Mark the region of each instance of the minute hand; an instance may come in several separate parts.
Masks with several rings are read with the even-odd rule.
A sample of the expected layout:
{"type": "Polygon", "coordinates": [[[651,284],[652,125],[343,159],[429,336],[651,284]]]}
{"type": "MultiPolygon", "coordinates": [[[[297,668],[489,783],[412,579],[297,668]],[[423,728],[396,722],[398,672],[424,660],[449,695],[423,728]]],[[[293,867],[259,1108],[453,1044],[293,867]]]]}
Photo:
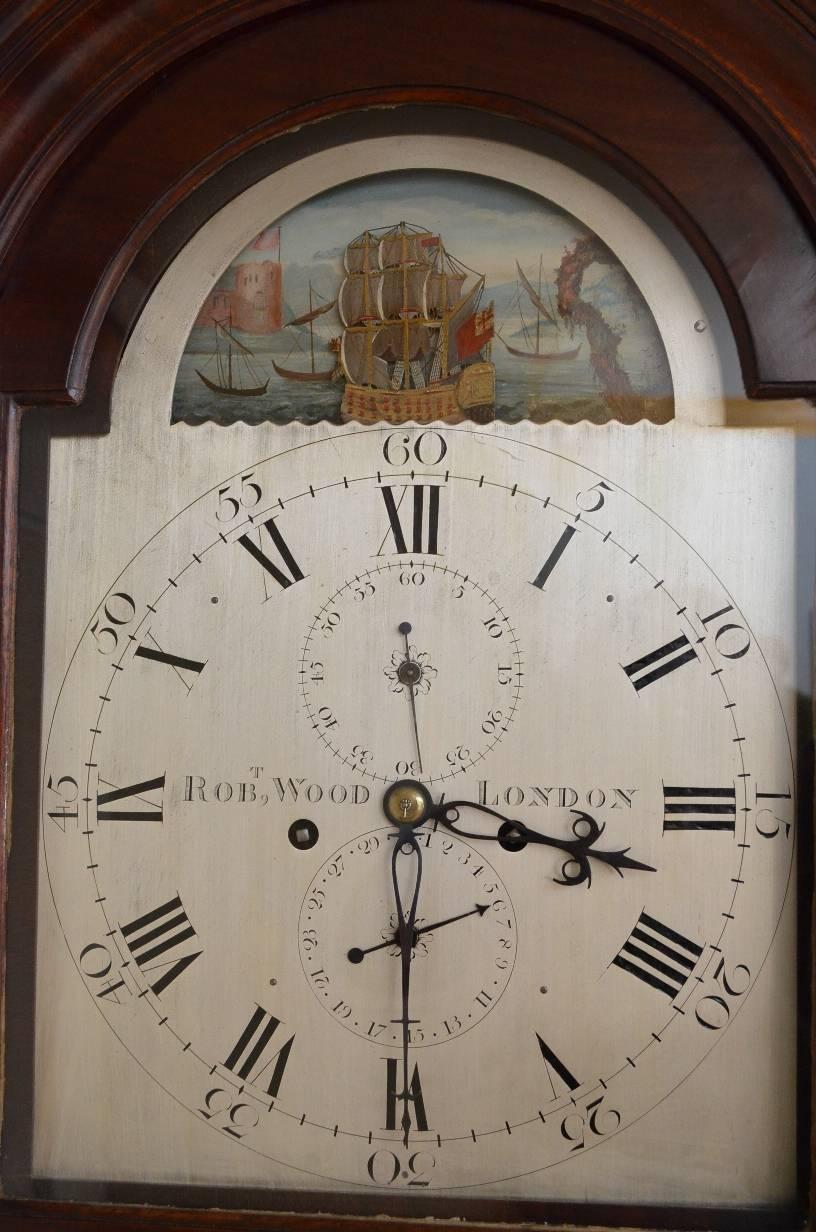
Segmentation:
{"type": "Polygon", "coordinates": [[[509,818],[487,806],[464,800],[442,802],[432,810],[430,816],[459,837],[500,842],[520,848],[530,842],[553,847],[566,853],[568,858],[562,864],[560,877],[552,878],[556,883],[573,886],[586,882],[588,887],[591,883],[591,859],[595,859],[612,867],[622,877],[624,869],[656,871],[653,867],[634,859],[628,855],[629,848],[614,850],[597,850],[594,845],[606,827],[584,811],[571,810],[575,817],[571,827],[575,838],[560,838],[540,833],[516,819],[509,818]],[[487,834],[463,830],[455,824],[462,808],[469,808],[492,816],[504,823],[505,833],[487,834]]]}

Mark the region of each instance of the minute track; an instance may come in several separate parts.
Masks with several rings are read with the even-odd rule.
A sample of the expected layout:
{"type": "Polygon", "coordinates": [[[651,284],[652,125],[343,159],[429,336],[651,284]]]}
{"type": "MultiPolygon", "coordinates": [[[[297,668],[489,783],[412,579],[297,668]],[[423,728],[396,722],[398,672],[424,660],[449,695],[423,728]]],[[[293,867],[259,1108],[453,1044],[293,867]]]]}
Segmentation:
{"type": "MultiPolygon", "coordinates": [[[[704,613],[722,605],[724,600],[707,601],[701,609],[695,608],[696,596],[692,595],[682,614],[678,611],[686,595],[677,600],[677,576],[664,569],[649,571],[650,558],[648,551],[639,543],[636,548],[624,547],[630,538],[618,530],[614,537],[609,533],[607,525],[602,522],[603,514],[589,514],[582,511],[580,519],[581,528],[584,532],[580,542],[577,537],[571,537],[569,552],[565,554],[547,580],[547,589],[570,582],[570,572],[580,557],[573,552],[584,552],[586,540],[601,545],[610,558],[609,581],[603,589],[613,591],[617,585],[612,581],[619,558],[621,566],[632,574],[643,578],[643,591],[648,586],[649,602],[668,605],[667,611],[676,613],[675,622],[686,631],[700,658],[708,668],[706,675],[706,689],[716,683],[721,714],[735,737],[740,737],[739,742],[732,745],[729,766],[733,766],[733,779],[736,783],[736,803],[735,840],[746,836],[746,823],[749,816],[741,811],[753,802],[754,781],[742,777],[747,772],[743,758],[743,748],[757,749],[750,726],[746,732],[742,723],[737,727],[737,715],[743,714],[743,703],[739,690],[732,689],[729,665],[716,657],[717,649],[711,636],[702,642],[698,641],[705,631],[696,612],[700,610],[704,613]],[[709,676],[708,672],[720,669],[723,665],[726,670],[719,670],[717,675],[709,676]],[[665,580],[661,575],[665,572],[665,580]]],[[[375,568],[370,567],[372,561],[361,553],[356,561],[352,553],[348,551],[348,564],[342,559],[346,574],[339,591],[334,581],[335,594],[345,591],[344,602],[358,604],[357,610],[365,610],[365,600],[357,600],[352,597],[352,586],[367,578],[376,580],[385,576],[388,569],[393,573],[407,566],[418,573],[424,573],[427,579],[424,585],[430,587],[432,577],[438,581],[445,579],[465,586],[478,602],[495,602],[491,596],[501,594],[502,607],[486,610],[480,622],[483,628],[494,612],[507,630],[507,617],[512,621],[512,630],[518,629],[515,643],[509,642],[518,653],[518,660],[513,660],[512,667],[515,674],[511,688],[517,699],[523,696],[525,723],[527,719],[527,706],[538,705],[541,697],[532,702],[532,690],[528,689],[520,693],[522,672],[521,645],[523,640],[526,652],[523,670],[527,675],[523,683],[535,685],[536,690],[540,690],[541,674],[541,660],[527,631],[532,627],[532,619],[517,620],[514,608],[516,591],[514,587],[526,585],[533,593],[533,599],[541,600],[535,619],[540,620],[541,638],[550,637],[550,630],[556,644],[559,630],[553,618],[553,610],[544,604],[551,603],[551,597],[537,592],[537,588],[529,586],[529,581],[541,566],[541,560],[546,558],[546,546],[544,551],[539,553],[538,561],[532,553],[530,568],[519,569],[517,577],[508,577],[505,567],[495,562],[497,578],[490,576],[491,563],[486,554],[481,577],[477,560],[455,559],[455,551],[449,551],[449,563],[442,566],[438,560],[431,562],[414,557],[398,562],[378,562],[375,568]],[[454,562],[459,568],[452,568],[454,562]]],[[[158,597],[149,604],[143,604],[139,611],[151,616],[151,625],[163,648],[170,646],[174,655],[185,649],[187,644],[172,636],[174,630],[180,629],[184,613],[192,613],[195,620],[196,609],[192,608],[187,595],[201,592],[205,603],[209,604],[209,595],[218,593],[224,610],[223,637],[223,646],[202,640],[200,650],[198,639],[189,646],[196,662],[207,661],[207,672],[200,673],[202,680],[196,682],[195,694],[201,685],[203,691],[199,700],[194,696],[185,718],[192,712],[194,705],[212,706],[212,685],[208,686],[203,678],[210,674],[210,668],[217,669],[219,661],[219,654],[223,655],[224,648],[245,636],[243,623],[244,612],[230,595],[222,582],[208,584],[196,582],[195,576],[221,576],[229,553],[234,550],[239,531],[245,534],[248,523],[242,523],[243,528],[236,526],[222,539],[219,535],[204,547],[197,545],[192,535],[190,544],[179,548],[179,555],[183,564],[185,560],[189,563],[178,571],[174,569],[173,561],[169,561],[163,566],[161,576],[172,578],[172,583],[165,581],[158,588],[158,597]],[[167,622],[163,629],[159,627],[160,619],[167,622]],[[197,562],[197,568],[194,572],[189,566],[197,562]]],[[[719,960],[719,951],[728,948],[722,944],[730,936],[724,930],[733,930],[737,925],[724,914],[715,930],[707,929],[708,941],[697,971],[707,983],[702,985],[684,987],[674,1006],[665,1008],[661,1018],[658,1008],[650,1020],[644,1023],[639,1046],[637,1038],[630,1038],[613,1063],[598,1066],[599,1072],[597,1076],[592,1074],[592,1065],[587,1063],[586,1057],[575,1055],[571,1049],[564,1049],[561,1041],[555,1038],[551,1045],[559,1056],[564,1056],[569,1063],[570,1071],[586,1078],[586,1083],[577,1089],[576,1100],[585,1102],[600,1097],[606,1101],[605,1106],[620,1109],[621,1113],[631,1117],[624,1100],[624,1093],[631,1075],[639,1076],[653,1050],[667,1049],[675,1034],[685,1029],[684,1024],[693,1019],[701,990],[708,996],[719,986],[711,983],[713,973],[719,960]]],[[[456,1142],[482,1144],[507,1140],[512,1132],[513,1149],[523,1151],[527,1136],[532,1141],[537,1136],[536,1154],[539,1159],[550,1158],[550,1153],[557,1147],[566,1151],[570,1150],[570,1141],[565,1140],[561,1130],[561,1122],[575,1105],[571,1103],[546,1101],[540,1094],[531,1091],[529,1100],[519,1102],[514,1099],[503,1106],[500,1100],[493,1101],[489,1112],[486,1104],[484,1117],[472,1119],[472,1135],[468,1117],[457,1127],[452,1126],[438,1130],[437,1125],[431,1120],[432,1131],[421,1141],[432,1145],[444,1144],[445,1151],[456,1142]]],[[[121,785],[147,781],[150,774],[158,774],[155,764],[149,766],[142,772],[137,765],[129,773],[109,772],[105,762],[105,755],[118,741],[123,705],[131,707],[130,690],[135,679],[132,657],[125,656],[115,664],[122,670],[108,671],[104,680],[100,677],[94,691],[97,701],[99,721],[92,717],[90,721],[96,730],[91,732],[91,747],[84,750],[83,761],[100,764],[112,782],[121,785]]],[[[358,1117],[350,1108],[342,1115],[329,1115],[328,1107],[324,1116],[316,1104],[311,1108],[295,1094],[293,1098],[287,1097],[284,1102],[277,1101],[273,1110],[268,1111],[269,1100],[263,1101],[264,1087],[261,1083],[257,1092],[247,1087],[247,1094],[255,1105],[256,1101],[272,1122],[282,1119],[292,1126],[292,1133],[313,1131],[328,1142],[345,1140],[375,1144],[379,1143],[390,1144],[398,1139],[376,1129],[377,1124],[368,1112],[358,1117]]],[[[552,528],[563,524],[563,514],[575,516],[575,510],[571,511],[563,497],[559,499],[554,489],[545,488],[542,495],[534,495],[534,485],[527,483],[514,484],[512,472],[508,478],[508,482],[502,483],[488,473],[480,489],[477,478],[482,471],[474,466],[472,474],[449,472],[447,479],[450,489],[459,488],[463,491],[468,487],[474,494],[480,491],[487,497],[490,493],[489,517],[498,517],[495,511],[501,508],[501,493],[506,494],[508,509],[511,501],[514,509],[514,519],[523,516],[518,512],[523,506],[536,507],[538,513],[524,513],[523,517],[538,518],[541,511],[546,519],[551,513],[553,517],[552,528]]],[[[217,1069],[218,1061],[212,1058],[226,1057],[228,1048],[234,1043],[242,1024],[238,1023],[236,1028],[225,1031],[220,1041],[210,1048],[202,1046],[191,1024],[177,1020],[180,1016],[171,1006],[163,1007],[159,1001],[152,1007],[157,1025],[161,1021],[160,1034],[167,1032],[173,1027],[179,1052],[192,1064],[198,1064],[196,1057],[200,1058],[200,1064],[204,1073],[208,1064],[216,1067],[213,1079],[228,1083],[228,1078],[217,1069]]],[[[270,506],[270,510],[280,512],[281,520],[297,512],[302,496],[309,496],[309,509],[318,510],[323,497],[336,491],[341,493],[343,501],[351,502],[369,486],[370,492],[377,498],[377,481],[373,473],[356,479],[351,467],[345,464],[343,478],[334,483],[312,483],[311,488],[301,482],[293,483],[294,494],[277,498],[270,506]]],[[[99,887],[95,892],[101,901],[93,903],[93,911],[102,912],[109,908],[116,891],[112,889],[111,865],[117,861],[116,852],[109,847],[99,846],[100,841],[94,833],[82,837],[89,840],[90,853],[85,862],[96,864],[97,868],[93,874],[99,887]]],[[[721,898],[716,906],[726,908],[727,915],[735,915],[739,923],[741,897],[733,898],[732,893],[741,896],[746,893],[745,885],[752,885],[753,867],[747,872],[742,871],[741,861],[751,849],[746,846],[734,851],[734,860],[729,871],[737,874],[732,880],[727,897],[721,898]]],[[[313,566],[313,558],[309,556],[309,572],[325,589],[321,591],[309,577],[282,593],[281,601],[290,599],[289,590],[295,591],[311,586],[313,591],[298,601],[309,605],[308,614],[313,617],[316,613],[325,614],[329,605],[321,604],[328,588],[326,582],[332,574],[330,570],[321,571],[313,566]]],[[[677,769],[667,766],[663,772],[663,781],[670,784],[697,783],[705,785],[724,780],[711,778],[710,773],[696,772],[693,768],[677,769]]],[[[240,841],[239,825],[248,829],[250,824],[249,818],[257,818],[259,826],[264,822],[264,815],[259,812],[251,814],[248,806],[244,813],[223,813],[229,820],[219,824],[226,830],[228,824],[231,828],[232,841],[240,841]]],[[[632,663],[646,646],[659,646],[664,644],[668,638],[646,636],[642,643],[634,642],[628,649],[622,648],[617,654],[617,662],[632,663]]],[[[518,717],[510,721],[507,730],[502,730],[497,753],[509,757],[517,731],[524,731],[523,725],[519,724],[520,712],[518,717]]],[[[348,767],[361,765],[348,751],[340,747],[341,757],[334,756],[338,750],[333,750],[330,759],[327,750],[325,754],[320,749],[326,747],[322,740],[315,743],[315,752],[329,763],[341,764],[345,756],[348,767]]],[[[171,673],[157,668],[148,670],[153,672],[150,689],[156,693],[157,704],[164,705],[163,681],[165,676],[171,681],[171,673]]],[[[436,776],[441,786],[443,778],[457,781],[464,790],[466,782],[473,789],[464,772],[452,766],[436,776]]],[[[624,921],[625,927],[621,927],[619,936],[610,937],[609,950],[613,954],[625,939],[637,917],[637,910],[631,918],[624,921]]],[[[264,735],[263,724],[253,731],[249,729],[243,730],[241,737],[252,749],[253,760],[269,760],[269,754],[264,758],[258,758],[254,751],[257,745],[251,742],[264,735]]],[[[277,643],[271,639],[283,638],[285,633],[285,621],[278,622],[273,618],[267,621],[271,645],[277,653],[277,643]]],[[[180,826],[182,814],[178,803],[179,794],[178,789],[173,799],[173,808],[165,807],[165,822],[180,826]]],[[[247,682],[252,683],[252,675],[246,672],[234,681],[230,679],[224,680],[225,688],[241,689],[241,696],[245,698],[247,682]]],[[[439,690],[440,676],[430,677],[430,690],[426,697],[418,697],[418,704],[435,702],[439,690]]],[[[439,670],[439,656],[434,657],[434,646],[423,647],[417,644],[417,652],[427,654],[426,663],[439,670]]],[[[301,646],[290,658],[299,660],[295,666],[308,673],[307,655],[301,646]]],[[[789,784],[761,781],[760,785],[770,793],[776,788],[781,799],[789,784]]],[[[472,766],[479,766],[490,751],[483,749],[471,750],[472,766]]],[[[647,912],[654,918],[665,919],[672,923],[675,917],[661,914],[658,906],[647,904],[647,912]]],[[[137,918],[139,910],[138,906],[126,912],[118,911],[118,918],[129,921],[137,918]]],[[[266,988],[257,991],[257,1001],[265,1006],[270,991],[266,988]]],[[[304,728],[303,739],[304,748],[314,739],[310,728],[304,728]]],[[[152,996],[148,987],[138,1004],[143,1007],[150,1003],[152,996]]],[[[270,1001],[269,1012],[282,1019],[286,1017],[279,1006],[273,1006],[270,1001]]],[[[618,843],[617,839],[607,844],[610,848],[623,847],[626,841],[631,841],[631,835],[627,834],[625,839],[618,843]]],[[[329,818],[327,814],[317,819],[321,822],[321,833],[326,833],[329,818]]],[[[486,770],[491,779],[491,787],[497,782],[502,783],[502,776],[496,776],[492,770],[486,770]]],[[[145,684],[143,693],[137,695],[140,705],[150,698],[145,684]]],[[[658,681],[644,692],[650,694],[661,687],[666,681],[658,681]]],[[[168,893],[162,899],[154,898],[151,903],[142,904],[146,909],[157,902],[165,902],[170,897],[168,893]]],[[[691,936],[688,925],[679,920],[678,926],[681,932],[691,936]]],[[[203,823],[205,811],[207,824],[215,820],[215,815],[201,809],[203,823]]],[[[173,713],[181,715],[181,699],[173,702],[173,713]]],[[[302,864],[293,866],[296,875],[303,876],[306,866],[302,864]]],[[[433,1079],[428,1077],[423,1069],[423,1087],[432,1086],[433,1079]]],[[[188,891],[182,884],[180,890],[184,904],[188,904],[188,891]]],[[[542,1037],[550,1043],[550,1037],[544,1024],[540,1023],[542,1037]]],[[[434,480],[437,476],[431,471],[421,477],[427,482],[434,480]]],[[[441,919],[455,913],[441,912],[433,914],[433,919],[441,919]]],[[[247,1001],[241,1001],[243,1019],[248,1018],[247,1001]]],[[[308,538],[303,538],[303,527],[296,541],[298,545],[309,542],[308,538]]],[[[598,642],[598,654],[602,656],[608,653],[606,646],[598,642]]],[[[190,908],[191,917],[198,925],[198,913],[194,909],[191,901],[190,908]]],[[[662,787],[658,779],[661,808],[658,826],[662,823],[662,787]]],[[[434,751],[426,752],[424,731],[423,733],[423,757],[434,756],[434,751]]],[[[531,781],[531,777],[516,775],[514,779],[523,783],[531,781]]],[[[178,988],[187,983],[188,976],[182,975],[178,981],[178,988]]],[[[511,661],[502,656],[495,663],[505,666],[511,661]]],[[[206,950],[195,966],[200,967],[207,959],[206,950]]],[[[420,629],[421,620],[415,617],[412,622],[415,630],[420,629]]],[[[126,591],[129,587],[119,580],[111,589],[115,591],[120,584],[126,591]]],[[[544,744],[540,753],[543,762],[547,757],[547,748],[544,744]]],[[[451,938],[459,931],[458,927],[445,931],[451,938]]],[[[401,607],[397,616],[414,615],[401,607]]],[[[317,709],[312,689],[312,696],[309,700],[315,713],[317,709]]],[[[697,858],[694,852],[691,856],[684,854],[681,858],[685,861],[697,858]]],[[[333,568],[342,562],[340,554],[332,562],[333,568]]],[[[407,482],[405,473],[392,476],[389,471],[389,477],[396,477],[407,482]]],[[[257,526],[262,515],[256,513],[252,524],[257,526]]],[[[449,748],[445,747],[445,753],[454,751],[455,745],[453,739],[449,748]]],[[[219,772],[230,778],[230,766],[219,772]]],[[[97,996],[94,985],[88,985],[91,996],[97,996]]],[[[683,841],[687,843],[693,842],[694,836],[688,834],[683,841]]],[[[256,1150],[248,1141],[242,1144],[249,1150],[256,1150]]],[[[407,718],[405,712],[408,708],[402,699],[403,718],[407,718]]],[[[753,757],[749,764],[755,770],[758,764],[753,757]]],[[[472,517],[477,518],[478,510],[474,503],[472,517]]],[[[331,734],[334,729],[329,727],[324,732],[331,739],[331,734]]],[[[555,1006],[556,990],[549,993],[555,1006]]],[[[349,526],[358,525],[349,514],[349,526]]],[[[390,780],[395,776],[391,773],[380,776],[390,780]]],[[[734,986],[729,965],[727,977],[734,986]]],[[[78,941],[73,951],[75,955],[81,947],[78,941]]],[[[296,1024],[301,1038],[302,1021],[296,1024]]],[[[543,1001],[538,1003],[542,1009],[550,1003],[543,1001]]],[[[356,940],[358,935],[355,931],[348,939],[356,940]]],[[[540,826],[542,818],[540,813],[535,819],[540,826]]],[[[308,622],[304,620],[298,627],[302,630],[308,622]]],[[[507,857],[509,861],[518,860],[517,855],[507,857]]],[[[96,793],[92,790],[85,793],[92,798],[96,793]]],[[[336,816],[343,825],[342,815],[339,811],[336,816]]],[[[617,602],[622,605],[622,593],[619,593],[617,602]]],[[[419,481],[420,475],[418,469],[415,473],[415,479],[419,481]]],[[[195,1107],[192,1098],[188,1101],[190,1108],[195,1107]]],[[[464,796],[467,792],[460,790],[455,794],[464,796]]],[[[151,594],[149,590],[143,589],[140,594],[151,594]]],[[[105,660],[100,659],[97,666],[102,667],[105,660]]],[[[590,477],[584,477],[581,482],[588,483],[590,477]]],[[[598,1145],[593,1141],[588,1141],[587,1146],[598,1145]]],[[[282,1086],[281,1099],[287,1094],[282,1086]]],[[[499,725],[499,730],[507,721],[503,719],[499,725]]],[[[544,825],[543,830],[550,830],[552,826],[544,825]]],[[[139,821],[133,821],[130,825],[141,825],[139,821]]],[[[755,851],[759,842],[755,838],[754,845],[755,851]]],[[[759,857],[756,853],[751,859],[756,861],[759,857]]],[[[267,479],[261,474],[260,479],[265,483],[267,479]]],[[[572,1133],[573,1126],[571,1121],[568,1128],[572,1133]]],[[[412,734],[407,727],[407,739],[412,734]]],[[[633,850],[639,851],[638,845],[633,845],[633,850]]],[[[202,836],[208,832],[202,827],[202,836]]],[[[504,782],[508,781],[509,776],[505,774],[504,782]]],[[[459,744],[459,737],[455,737],[455,743],[459,744]]],[[[295,853],[298,859],[302,858],[300,853],[295,853]]],[[[504,1171],[505,1176],[511,1175],[509,1171],[504,1171]]],[[[95,779],[90,786],[95,789],[95,779]]],[[[49,764],[49,771],[56,768],[49,764]]],[[[756,968],[752,962],[752,974],[756,968]]],[[[357,1183],[352,1177],[349,1183],[357,1183]]],[[[141,595],[135,594],[137,602],[141,595]]],[[[282,768],[274,765],[275,771],[282,768]]],[[[83,937],[80,943],[87,944],[83,937]]],[[[404,592],[410,593],[406,585],[404,592]]],[[[273,974],[281,975],[276,969],[273,974]]],[[[453,546],[446,542],[446,548],[453,546]]],[[[242,768],[241,773],[246,774],[246,770],[242,768]]],[[[381,777],[375,774],[367,777],[381,777]]],[[[617,886],[616,878],[611,880],[617,886]]],[[[401,651],[400,658],[406,657],[401,651]]],[[[607,834],[613,833],[608,827],[607,834]]],[[[376,500],[371,503],[376,508],[376,500]]],[[[540,778],[538,782],[549,780],[540,778]]],[[[460,928],[468,928],[467,923],[460,928]]],[[[273,1151],[267,1152],[275,1157],[273,1151]]],[[[376,938],[376,929],[372,939],[376,938]]],[[[547,542],[552,543],[552,536],[547,542]]],[[[560,773],[556,768],[553,773],[560,773]]],[[[232,777],[237,777],[233,770],[232,777]]],[[[360,936],[367,936],[364,931],[360,936]]],[[[652,864],[657,862],[652,858],[652,864]]]]}

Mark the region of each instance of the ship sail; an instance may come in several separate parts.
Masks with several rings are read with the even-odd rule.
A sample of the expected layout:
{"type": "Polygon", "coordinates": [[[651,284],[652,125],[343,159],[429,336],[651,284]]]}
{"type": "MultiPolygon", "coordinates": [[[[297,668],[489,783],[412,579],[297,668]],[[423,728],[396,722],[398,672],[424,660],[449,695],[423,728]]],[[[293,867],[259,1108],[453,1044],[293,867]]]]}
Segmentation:
{"type": "Polygon", "coordinates": [[[378,298],[378,285],[382,275],[378,268],[357,274],[349,274],[341,285],[337,302],[339,314],[343,324],[348,327],[356,325],[367,320],[376,319],[379,313],[378,298]]]}
{"type": "Polygon", "coordinates": [[[424,422],[456,415],[463,406],[491,416],[495,387],[493,366],[486,358],[493,332],[492,309],[477,313],[485,282],[484,276],[463,264],[446,251],[440,234],[402,222],[395,226],[366,231],[346,246],[344,257],[345,275],[338,294],[338,311],[345,327],[340,348],[340,367],[347,380],[343,409],[348,415],[373,419],[397,415],[396,423],[412,417],[424,422]]]}
{"type": "Polygon", "coordinates": [[[216,380],[196,367],[196,373],[204,385],[213,392],[234,397],[260,397],[267,391],[269,378],[263,379],[263,374],[258,372],[253,361],[257,359],[252,351],[233,334],[231,316],[227,322],[213,318],[215,342],[213,353],[202,367],[214,361],[216,368],[216,380]]]}
{"type": "Polygon", "coordinates": [[[422,265],[385,268],[380,281],[378,298],[379,314],[383,319],[395,318],[405,314],[426,317],[428,311],[426,299],[426,287],[430,273],[430,267],[422,265]]]}
{"type": "Polygon", "coordinates": [[[555,318],[548,307],[544,304],[541,298],[540,292],[535,289],[525,274],[517,259],[516,266],[519,278],[538,313],[551,323],[556,324],[555,318]]]}
{"type": "Polygon", "coordinates": [[[448,324],[447,361],[449,370],[458,366],[468,355],[460,356],[457,336],[461,328],[475,312],[484,286],[484,278],[481,278],[473,288],[457,304],[450,316],[448,324]]]}
{"type": "MultiPolygon", "coordinates": [[[[277,375],[286,380],[300,382],[327,382],[334,379],[337,369],[336,362],[329,368],[318,369],[316,365],[315,351],[314,321],[335,307],[336,301],[331,301],[315,306],[314,301],[316,293],[309,282],[309,310],[286,323],[286,328],[308,324],[309,339],[310,365],[309,370],[299,369],[291,369],[272,360],[272,365],[277,375]]],[[[300,345],[297,339],[286,358],[287,362],[294,349],[300,345]]],[[[337,350],[337,340],[329,344],[331,349],[337,350]]]]}
{"type": "Polygon", "coordinates": [[[286,328],[290,327],[303,325],[311,322],[330,311],[335,307],[336,301],[330,301],[292,319],[284,324],[286,328]]]}
{"type": "Polygon", "coordinates": [[[529,349],[524,350],[511,346],[499,332],[499,337],[507,351],[514,357],[537,361],[572,360],[580,353],[581,343],[574,347],[566,349],[542,349],[542,318],[545,323],[544,328],[554,327],[557,340],[562,336],[562,329],[551,301],[547,305],[542,298],[542,260],[540,256],[539,263],[538,290],[533,286],[517,259],[516,266],[520,285],[516,293],[516,301],[521,319],[521,331],[529,349]],[[523,287],[536,311],[535,335],[533,339],[525,321],[522,309],[520,287],[523,287]]]}
{"type": "Polygon", "coordinates": [[[452,271],[432,270],[426,284],[426,302],[429,316],[440,316],[455,306],[462,297],[462,289],[467,277],[464,273],[456,273],[452,271]]]}

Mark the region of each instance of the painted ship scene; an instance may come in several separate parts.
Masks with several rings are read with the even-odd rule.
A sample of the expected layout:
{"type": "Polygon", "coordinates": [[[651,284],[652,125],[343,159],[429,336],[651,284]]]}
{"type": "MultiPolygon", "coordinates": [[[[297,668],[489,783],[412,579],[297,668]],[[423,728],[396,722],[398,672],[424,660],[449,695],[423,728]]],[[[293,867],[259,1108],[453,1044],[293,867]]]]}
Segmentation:
{"type": "Polygon", "coordinates": [[[449,172],[415,171],[383,174],[330,190],[269,224],[232,262],[201,305],[180,363],[173,398],[173,421],[390,423],[561,421],[668,421],[673,415],[672,380],[658,328],[641,294],[614,254],[583,223],[540,196],[481,176],[449,172]]]}

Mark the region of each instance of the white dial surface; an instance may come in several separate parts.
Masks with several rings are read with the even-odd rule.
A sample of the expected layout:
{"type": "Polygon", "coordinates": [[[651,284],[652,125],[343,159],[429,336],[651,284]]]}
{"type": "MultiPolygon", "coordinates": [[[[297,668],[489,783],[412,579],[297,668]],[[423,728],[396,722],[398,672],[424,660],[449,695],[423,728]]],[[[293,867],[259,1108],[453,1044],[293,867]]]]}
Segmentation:
{"type": "Polygon", "coordinates": [[[793,853],[793,777],[787,735],[773,682],[745,615],[703,558],[659,514],[578,460],[475,429],[343,432],[277,455],[255,458],[180,509],[122,569],[90,616],[60,691],[45,754],[42,821],[48,878],[67,947],[92,1002],[147,1076],[230,1146],[290,1166],[294,1186],[322,1176],[347,1186],[414,1193],[475,1186],[558,1166],[613,1139],[677,1088],[728,1030],[759,976],[786,896],[793,853]],[[405,778],[428,790],[434,810],[412,834],[422,857],[393,851],[402,834],[382,811],[385,788],[405,778]],[[407,944],[399,925],[417,891],[407,944]]]}

